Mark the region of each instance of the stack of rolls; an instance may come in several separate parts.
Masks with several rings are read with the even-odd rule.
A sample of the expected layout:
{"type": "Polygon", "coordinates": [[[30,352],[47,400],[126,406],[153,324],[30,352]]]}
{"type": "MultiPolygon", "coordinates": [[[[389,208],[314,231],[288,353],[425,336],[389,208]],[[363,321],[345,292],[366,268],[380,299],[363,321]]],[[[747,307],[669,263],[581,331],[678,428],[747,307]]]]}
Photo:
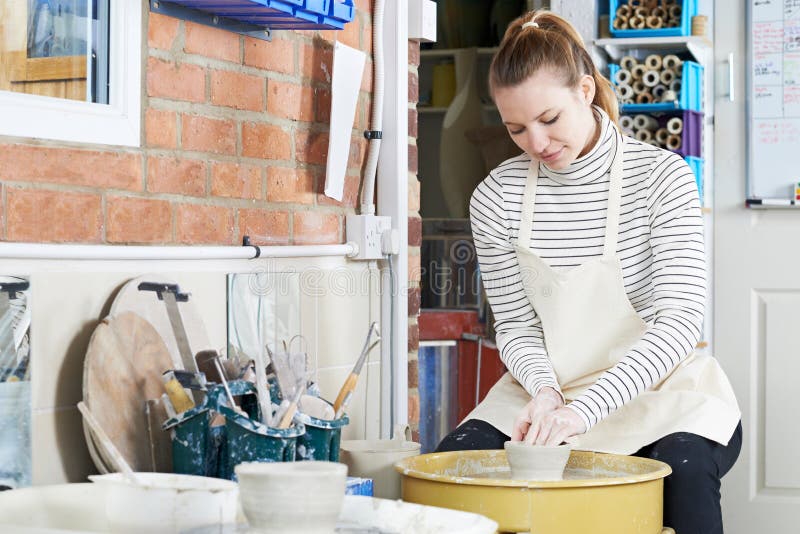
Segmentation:
{"type": "Polygon", "coordinates": [[[648,56],[640,63],[634,56],[624,56],[620,62],[619,68],[614,75],[614,83],[616,84],[618,97],[621,104],[646,104],[677,101],[681,89],[682,67],[683,61],[673,54],[662,56],[653,54],[648,56]]]}
{"type": "Polygon", "coordinates": [[[658,119],[650,115],[642,114],[634,115],[621,115],[619,121],[620,127],[624,133],[640,141],[673,151],[681,151],[682,143],[683,121],[681,117],[673,117],[658,119]]]}
{"type": "Polygon", "coordinates": [[[655,29],[679,27],[681,25],[682,5],[681,0],[626,0],[621,0],[616,10],[613,25],[615,30],[630,30],[655,29]]]}

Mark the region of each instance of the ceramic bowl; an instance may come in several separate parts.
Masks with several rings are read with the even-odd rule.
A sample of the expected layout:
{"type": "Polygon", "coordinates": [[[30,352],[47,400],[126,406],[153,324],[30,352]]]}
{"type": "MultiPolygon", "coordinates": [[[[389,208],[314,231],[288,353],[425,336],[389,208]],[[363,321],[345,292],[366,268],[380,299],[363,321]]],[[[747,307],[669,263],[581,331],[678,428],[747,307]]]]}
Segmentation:
{"type": "Polygon", "coordinates": [[[272,463],[250,462],[237,465],[235,471],[238,478],[241,503],[251,531],[262,532],[329,534],[334,532],[344,497],[347,472],[347,466],[340,463],[317,461],[272,463]]]}
{"type": "Polygon", "coordinates": [[[517,479],[543,481],[563,479],[563,472],[571,452],[571,445],[567,444],[556,446],[531,445],[524,442],[506,441],[504,446],[511,471],[512,478],[517,479]]]}

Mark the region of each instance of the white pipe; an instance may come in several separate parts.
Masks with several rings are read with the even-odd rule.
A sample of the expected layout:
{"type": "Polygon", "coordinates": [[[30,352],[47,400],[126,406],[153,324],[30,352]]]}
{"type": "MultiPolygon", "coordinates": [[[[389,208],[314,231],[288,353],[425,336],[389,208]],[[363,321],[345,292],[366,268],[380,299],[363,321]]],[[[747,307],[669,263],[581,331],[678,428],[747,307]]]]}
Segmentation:
{"type": "Polygon", "coordinates": [[[99,245],[48,244],[27,243],[0,243],[0,259],[93,260],[205,260],[228,259],[281,258],[339,256],[354,256],[357,252],[357,245],[353,243],[334,245],[276,246],[147,246],[99,245]]]}
{"type": "MultiPolygon", "coordinates": [[[[384,67],[384,46],[383,42],[384,8],[384,0],[375,0],[373,12],[373,52],[374,74],[374,91],[370,129],[374,131],[383,132],[383,111],[385,78],[384,67]]],[[[376,177],[381,144],[381,139],[370,139],[361,197],[360,214],[375,214],[374,196],[376,177]]]]}
{"type": "Polygon", "coordinates": [[[392,425],[408,422],[408,297],[409,262],[408,257],[408,24],[408,2],[388,2],[381,16],[385,17],[385,34],[384,40],[386,64],[386,100],[382,106],[387,127],[384,133],[379,163],[377,198],[377,208],[381,215],[391,217],[393,229],[399,237],[399,253],[391,257],[395,280],[394,291],[390,286],[388,268],[388,262],[382,262],[381,326],[391,325],[390,342],[381,344],[382,379],[391,370],[392,388],[382,389],[381,418],[381,437],[391,437],[392,425]],[[387,397],[392,389],[394,394],[393,400],[387,397]]]}

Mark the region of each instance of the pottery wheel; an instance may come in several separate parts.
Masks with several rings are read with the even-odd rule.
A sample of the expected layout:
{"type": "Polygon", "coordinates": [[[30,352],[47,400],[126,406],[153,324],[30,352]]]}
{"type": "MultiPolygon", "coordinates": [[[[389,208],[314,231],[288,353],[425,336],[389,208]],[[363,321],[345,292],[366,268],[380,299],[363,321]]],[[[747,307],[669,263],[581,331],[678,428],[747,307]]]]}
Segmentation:
{"type": "MultiPolygon", "coordinates": [[[[150,323],[132,312],[126,312],[114,317],[108,317],[99,324],[91,337],[84,365],[83,388],[83,399],[107,434],[134,471],[150,471],[154,468],[150,447],[145,406],[147,400],[160,398],[163,391],[161,374],[172,367],[172,360],[164,342],[159,334],[150,323]]],[[[97,465],[98,469],[105,469],[104,465],[97,465]]]]}

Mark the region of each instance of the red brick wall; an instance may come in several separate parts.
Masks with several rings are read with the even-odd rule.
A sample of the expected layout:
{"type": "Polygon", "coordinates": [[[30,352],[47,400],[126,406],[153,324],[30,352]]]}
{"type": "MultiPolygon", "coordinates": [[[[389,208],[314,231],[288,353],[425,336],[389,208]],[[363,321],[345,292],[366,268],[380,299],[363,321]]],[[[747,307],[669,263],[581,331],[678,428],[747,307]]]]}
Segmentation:
{"type": "Polygon", "coordinates": [[[145,20],[146,47],[141,149],[0,137],[0,175],[1,189],[0,239],[10,241],[134,244],[239,244],[245,233],[257,244],[339,243],[344,241],[344,216],[356,207],[367,144],[361,132],[368,127],[373,62],[368,59],[352,137],[344,198],[340,203],[323,196],[330,105],[330,81],[333,39],[371,53],[371,0],[356,0],[357,16],[342,32],[279,31],[267,42],[152,13],[145,20]]]}

